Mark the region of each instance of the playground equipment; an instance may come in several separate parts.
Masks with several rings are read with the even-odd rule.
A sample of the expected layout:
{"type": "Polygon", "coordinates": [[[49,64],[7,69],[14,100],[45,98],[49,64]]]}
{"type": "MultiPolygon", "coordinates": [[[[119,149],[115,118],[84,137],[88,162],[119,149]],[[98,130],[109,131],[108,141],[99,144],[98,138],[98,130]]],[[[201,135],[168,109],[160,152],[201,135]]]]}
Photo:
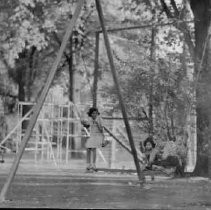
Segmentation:
{"type": "MultiPolygon", "coordinates": [[[[30,140],[27,145],[26,150],[34,150],[35,154],[35,161],[39,160],[38,159],[38,154],[41,150],[41,160],[48,159],[52,157],[58,162],[62,162],[63,152],[65,153],[65,159],[68,163],[69,155],[69,147],[71,138],[77,139],[81,136],[80,131],[81,129],[80,120],[75,111],[73,103],[65,104],[45,103],[42,108],[39,116],[33,130],[30,140]],[[73,133],[71,129],[74,123],[74,129],[75,133],[73,133]],[[63,151],[63,144],[67,148],[63,151]]],[[[19,151],[19,145],[21,142],[25,132],[19,125],[19,129],[17,129],[18,134],[17,135],[19,138],[17,142],[17,148],[19,151]]],[[[28,103],[20,102],[19,105],[19,117],[20,121],[24,107],[33,105],[32,103],[28,103]]],[[[29,117],[24,120],[24,122],[29,120],[29,117]]]]}
{"type": "MultiPolygon", "coordinates": [[[[70,141],[73,139],[78,142],[80,141],[82,136],[81,131],[81,125],[79,116],[77,111],[75,105],[70,102],[66,104],[59,100],[56,102],[52,96],[52,91],[50,91],[47,98],[45,103],[43,105],[35,125],[32,132],[30,139],[26,146],[25,151],[33,151],[34,153],[35,161],[37,162],[41,153],[40,160],[48,160],[53,159],[55,163],[63,161],[63,155],[67,164],[69,159],[70,147],[70,141]],[[64,151],[63,146],[66,146],[64,151]]],[[[23,125],[28,123],[33,112],[34,103],[28,102],[18,102],[18,117],[17,124],[2,141],[1,145],[5,143],[9,138],[12,138],[15,144],[16,152],[19,152],[20,146],[24,135],[26,130],[23,125]],[[24,115],[24,110],[30,110],[24,115]]],[[[63,93],[60,94],[63,95],[63,93]]]]}
{"type": "MultiPolygon", "coordinates": [[[[81,124],[81,118],[87,118],[87,112],[91,104],[74,104],[71,102],[64,102],[63,89],[56,90],[52,89],[50,90],[41,110],[29,140],[26,146],[24,154],[28,154],[27,158],[33,158],[36,165],[44,163],[53,163],[57,168],[68,167],[68,165],[71,161],[73,154],[78,154],[81,158],[85,159],[85,143],[87,135],[81,124]],[[77,148],[73,148],[74,144],[78,144],[77,148]],[[57,94],[53,95],[55,91],[57,94]]],[[[122,126],[124,126],[120,118],[106,115],[105,113],[112,113],[114,105],[106,103],[99,105],[99,109],[102,110],[102,115],[105,126],[106,139],[111,143],[104,148],[97,150],[97,161],[99,166],[104,168],[113,169],[124,167],[128,169],[128,165],[134,165],[132,164],[126,164],[122,160],[127,161],[127,158],[132,163],[130,146],[122,126]]],[[[34,102],[19,102],[17,107],[18,112],[17,117],[17,122],[15,126],[6,136],[0,144],[3,145],[8,146],[7,141],[13,143],[13,150],[11,151],[18,153],[25,131],[24,124],[28,124],[33,111],[34,102]],[[23,110],[29,110],[27,112],[23,110]]],[[[8,151],[11,147],[6,148],[8,151]]],[[[139,153],[139,160],[141,156],[139,153]]]]}
{"type": "MultiPolygon", "coordinates": [[[[83,139],[88,135],[82,131],[83,129],[80,117],[81,111],[73,103],[69,102],[66,104],[58,104],[50,102],[52,103],[44,103],[41,110],[36,123],[33,130],[31,137],[25,149],[27,151],[33,151],[35,155],[35,162],[42,161],[48,161],[53,160],[56,165],[67,163],[70,161],[71,157],[70,153],[83,153],[85,152],[83,139]],[[71,142],[78,146],[78,148],[73,148],[71,142]]],[[[29,116],[22,121],[23,111],[24,108],[33,106],[33,103],[19,102],[18,108],[19,112],[19,121],[24,122],[29,121],[29,116]]],[[[20,122],[17,130],[16,147],[18,152],[25,130],[21,128],[20,122]]],[[[102,159],[106,162],[105,158],[99,149],[98,153],[102,159]]],[[[82,106],[79,107],[82,109],[82,106]]]]}

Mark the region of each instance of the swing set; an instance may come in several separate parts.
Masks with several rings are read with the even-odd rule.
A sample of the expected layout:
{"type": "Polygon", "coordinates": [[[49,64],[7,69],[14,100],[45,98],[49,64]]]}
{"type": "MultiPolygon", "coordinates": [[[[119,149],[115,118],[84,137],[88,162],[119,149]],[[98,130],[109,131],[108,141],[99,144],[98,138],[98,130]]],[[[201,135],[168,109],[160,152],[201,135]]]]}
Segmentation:
{"type": "MultiPolygon", "coordinates": [[[[129,122],[129,119],[126,110],[122,95],[120,89],[117,72],[116,71],[112,54],[112,52],[108,36],[108,32],[111,32],[123,30],[127,30],[139,28],[149,27],[151,26],[144,26],[130,27],[115,29],[106,29],[105,24],[103,12],[101,5],[100,0],[95,0],[96,9],[98,14],[99,20],[101,26],[101,30],[95,31],[96,42],[95,45],[95,62],[94,66],[93,101],[93,106],[96,107],[97,105],[97,87],[99,60],[98,61],[99,53],[99,37],[101,33],[103,34],[105,46],[109,62],[112,75],[116,89],[122,114],[122,118],[124,122],[127,133],[127,136],[129,141],[130,147],[126,145],[115,136],[109,129],[105,127],[105,131],[133,156],[134,163],[136,168],[136,171],[140,186],[142,186],[145,181],[145,177],[140,167],[140,162],[142,162],[136,149],[133,136],[129,122]]],[[[72,18],[69,23],[56,58],[53,64],[48,76],[44,87],[37,101],[33,106],[31,112],[29,123],[22,140],[21,140],[19,149],[16,157],[11,167],[10,171],[6,180],[0,193],[0,202],[4,202],[9,188],[16,174],[20,161],[22,157],[27,144],[32,134],[33,130],[46,98],[58,67],[66,47],[71,36],[77,20],[78,19],[84,3],[84,0],[78,0],[76,8],[72,18]]]]}

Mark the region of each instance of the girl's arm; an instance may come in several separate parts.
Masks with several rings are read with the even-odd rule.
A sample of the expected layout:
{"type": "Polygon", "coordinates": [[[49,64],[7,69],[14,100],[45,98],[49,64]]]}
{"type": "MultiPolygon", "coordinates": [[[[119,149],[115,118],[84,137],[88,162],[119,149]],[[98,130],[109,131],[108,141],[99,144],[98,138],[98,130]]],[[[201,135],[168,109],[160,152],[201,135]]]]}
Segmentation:
{"type": "Polygon", "coordinates": [[[97,122],[98,127],[100,131],[104,134],[104,129],[102,119],[101,117],[98,117],[96,122],[97,122]]]}
{"type": "Polygon", "coordinates": [[[155,159],[157,154],[158,154],[158,150],[155,148],[154,148],[151,153],[150,155],[149,162],[152,163],[153,163],[155,159]]]}
{"type": "Polygon", "coordinates": [[[90,127],[90,123],[86,120],[81,120],[81,124],[87,129],[90,127]]]}
{"type": "Polygon", "coordinates": [[[83,128],[82,128],[86,135],[87,136],[89,137],[90,135],[90,125],[88,121],[86,120],[81,120],[81,124],[83,125],[83,128]]]}
{"type": "Polygon", "coordinates": [[[101,117],[98,117],[97,122],[99,128],[103,136],[102,146],[104,147],[106,145],[105,136],[105,132],[102,119],[101,117]]]}

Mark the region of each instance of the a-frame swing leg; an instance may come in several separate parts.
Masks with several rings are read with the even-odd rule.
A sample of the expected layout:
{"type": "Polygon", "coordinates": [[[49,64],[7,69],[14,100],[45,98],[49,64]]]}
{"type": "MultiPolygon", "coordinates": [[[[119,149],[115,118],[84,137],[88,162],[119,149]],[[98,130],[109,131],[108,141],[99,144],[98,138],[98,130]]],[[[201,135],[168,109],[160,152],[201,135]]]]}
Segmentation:
{"type": "Polygon", "coordinates": [[[65,34],[61,45],[55,61],[48,76],[46,83],[40,96],[38,99],[38,103],[35,104],[33,108],[33,113],[26,131],[25,136],[24,136],[21,144],[20,149],[13,163],[11,168],[7,179],[1,191],[0,196],[0,202],[1,202],[5,201],[5,197],[18,168],[19,163],[24,151],[26,145],[30,137],[41,109],[51,85],[52,82],[61,59],[64,51],[69,40],[69,38],[72,33],[74,27],[81,11],[82,7],[84,3],[84,0],[78,0],[77,6],[73,16],[67,29],[65,34]]]}
{"type": "Polygon", "coordinates": [[[95,55],[94,70],[94,75],[93,90],[93,107],[97,107],[97,97],[98,83],[99,67],[99,38],[100,34],[101,33],[97,32],[95,34],[95,55]]]}
{"type": "Polygon", "coordinates": [[[99,18],[100,23],[101,25],[104,38],[105,45],[109,62],[112,74],[116,88],[117,91],[120,104],[123,117],[127,132],[129,141],[130,143],[131,149],[133,156],[140,184],[141,186],[143,182],[144,182],[145,178],[141,171],[137,155],[137,153],[133,139],[133,138],[127,115],[126,109],[125,107],[121,93],[116,71],[115,68],[112,54],[110,44],[104,22],[104,18],[102,9],[101,5],[100,0],[95,0],[97,10],[99,18]]]}

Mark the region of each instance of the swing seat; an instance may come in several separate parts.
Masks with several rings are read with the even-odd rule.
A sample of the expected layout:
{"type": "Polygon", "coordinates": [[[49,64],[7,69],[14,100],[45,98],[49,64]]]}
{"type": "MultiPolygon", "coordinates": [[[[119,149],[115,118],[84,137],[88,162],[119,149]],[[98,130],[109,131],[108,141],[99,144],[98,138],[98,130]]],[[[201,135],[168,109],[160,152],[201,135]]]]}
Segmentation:
{"type": "MultiPolygon", "coordinates": [[[[169,173],[169,174],[163,171],[153,170],[144,169],[142,172],[145,177],[148,176],[150,176],[152,181],[153,180],[155,179],[155,175],[156,176],[171,177],[173,175],[169,173]]],[[[133,174],[138,172],[134,169],[119,169],[103,168],[98,168],[97,167],[98,171],[110,173],[119,173],[124,174],[122,173],[133,174]]]]}
{"type": "Polygon", "coordinates": [[[105,140],[105,142],[102,146],[102,147],[106,147],[110,142],[109,140],[105,140]]]}
{"type": "Polygon", "coordinates": [[[175,170],[175,168],[173,167],[170,168],[162,169],[155,168],[151,169],[146,168],[143,170],[146,175],[152,175],[150,176],[159,175],[172,176],[174,174],[175,170]]]}

